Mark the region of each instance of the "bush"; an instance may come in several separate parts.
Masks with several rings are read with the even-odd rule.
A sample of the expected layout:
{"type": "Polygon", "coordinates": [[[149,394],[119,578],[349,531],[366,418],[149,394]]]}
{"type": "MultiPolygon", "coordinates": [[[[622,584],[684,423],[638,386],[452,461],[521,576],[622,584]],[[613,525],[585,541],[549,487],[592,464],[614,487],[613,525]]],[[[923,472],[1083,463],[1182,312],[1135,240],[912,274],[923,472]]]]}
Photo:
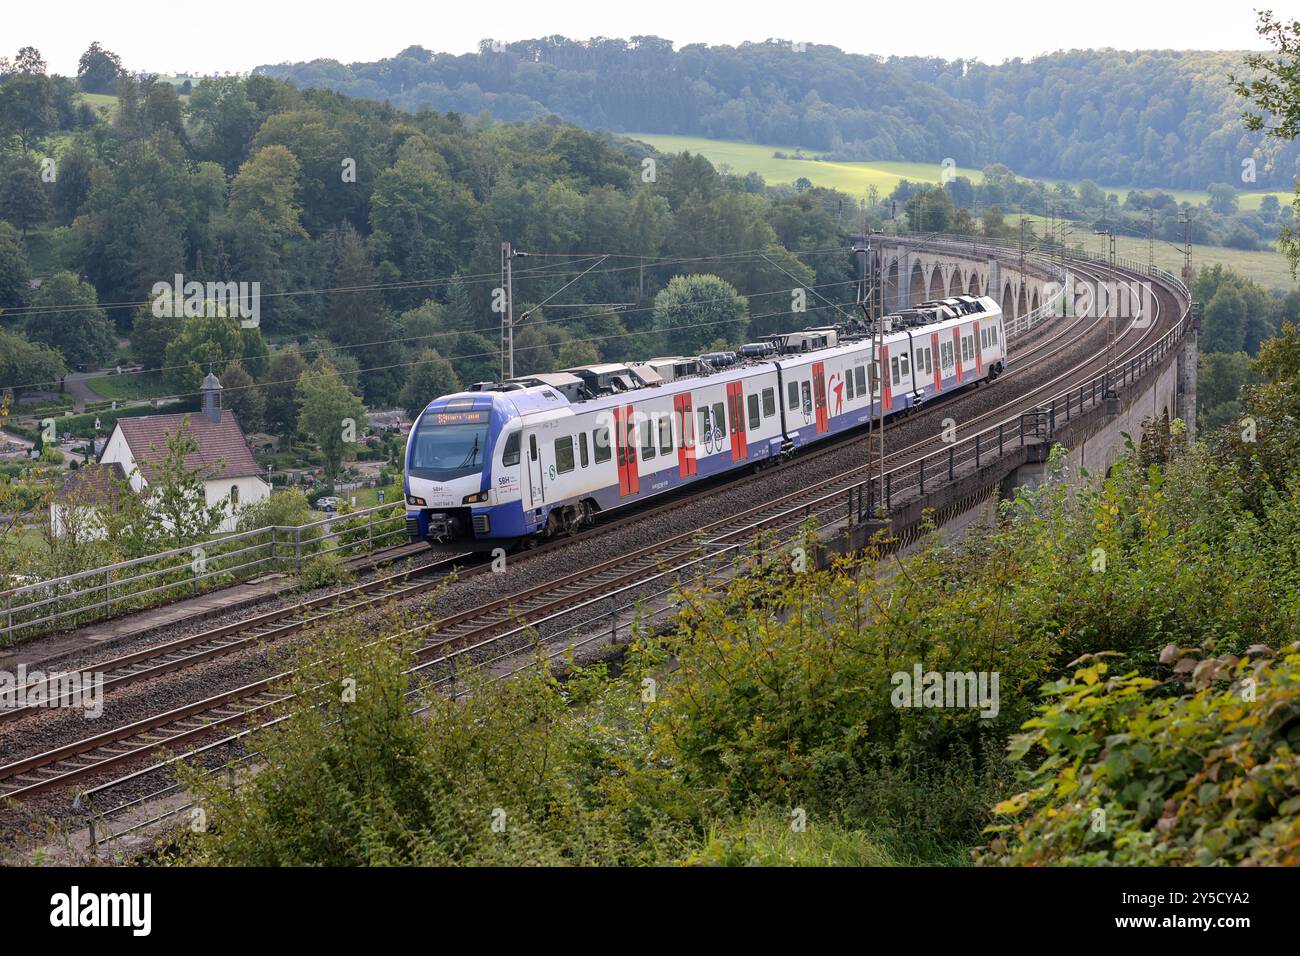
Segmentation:
{"type": "Polygon", "coordinates": [[[1038,715],[1012,743],[1013,758],[1033,757],[1034,764],[1022,774],[1027,790],[1000,804],[995,811],[1016,821],[991,828],[1000,834],[979,856],[984,865],[1103,864],[1133,866],[1170,865],[1300,865],[1300,763],[1300,647],[1294,646],[1280,659],[1261,645],[1245,658],[1226,655],[1198,660],[1200,651],[1178,653],[1172,646],[1165,657],[1190,679],[1191,690],[1171,698],[1162,682],[1132,673],[1108,677],[1108,663],[1090,656],[1072,675],[1050,685],[1038,715]]]}
{"type": "Polygon", "coordinates": [[[297,575],[300,589],[306,591],[324,588],[339,587],[351,583],[356,577],[337,554],[323,553],[306,560],[298,571],[297,575]]]}

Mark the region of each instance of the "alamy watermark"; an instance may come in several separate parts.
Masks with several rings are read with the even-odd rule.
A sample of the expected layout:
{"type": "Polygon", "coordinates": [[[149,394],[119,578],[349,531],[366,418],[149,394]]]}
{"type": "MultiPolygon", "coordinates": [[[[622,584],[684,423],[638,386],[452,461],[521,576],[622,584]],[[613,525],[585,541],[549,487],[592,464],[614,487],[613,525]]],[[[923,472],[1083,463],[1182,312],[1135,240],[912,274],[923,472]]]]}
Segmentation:
{"type": "Polygon", "coordinates": [[[260,282],[211,282],[185,281],[183,275],[178,273],[172,282],[161,281],[153,285],[150,292],[154,297],[152,308],[153,315],[158,318],[217,316],[238,317],[242,328],[256,328],[260,326],[260,282]]]}
{"type": "Polygon", "coordinates": [[[999,672],[948,672],[924,671],[922,663],[916,663],[911,673],[904,671],[895,672],[891,677],[891,704],[897,708],[979,708],[980,716],[989,719],[996,718],[999,712],[999,672]]]}
{"type": "Polygon", "coordinates": [[[16,709],[28,707],[52,709],[57,708],[82,709],[85,719],[96,719],[103,714],[103,672],[72,671],[52,674],[39,670],[28,671],[26,664],[20,664],[15,672],[0,669],[0,709],[16,709]]]}

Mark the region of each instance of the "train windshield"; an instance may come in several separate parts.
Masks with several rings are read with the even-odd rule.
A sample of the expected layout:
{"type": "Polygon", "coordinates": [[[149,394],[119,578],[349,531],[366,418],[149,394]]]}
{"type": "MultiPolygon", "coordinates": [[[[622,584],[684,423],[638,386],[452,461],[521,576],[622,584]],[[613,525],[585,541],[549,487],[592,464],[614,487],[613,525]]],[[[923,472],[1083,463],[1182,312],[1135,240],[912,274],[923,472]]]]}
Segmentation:
{"type": "Polygon", "coordinates": [[[445,481],[481,472],[486,460],[490,412],[485,410],[445,413],[426,413],[417,424],[410,462],[410,472],[413,476],[432,480],[445,481]]]}

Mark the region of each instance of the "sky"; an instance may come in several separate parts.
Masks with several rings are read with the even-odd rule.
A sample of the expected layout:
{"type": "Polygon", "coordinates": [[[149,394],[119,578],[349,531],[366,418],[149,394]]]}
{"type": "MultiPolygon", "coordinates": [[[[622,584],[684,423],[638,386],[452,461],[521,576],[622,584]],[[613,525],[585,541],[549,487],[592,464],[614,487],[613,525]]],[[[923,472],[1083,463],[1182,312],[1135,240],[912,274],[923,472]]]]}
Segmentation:
{"type": "Polygon", "coordinates": [[[703,0],[501,0],[478,4],[450,3],[445,0],[312,0],[226,0],[212,4],[179,4],[172,0],[127,0],[126,4],[65,0],[57,4],[18,2],[5,4],[0,54],[12,57],[20,46],[36,45],[54,73],[73,75],[81,53],[94,40],[120,55],[126,69],[160,74],[245,72],[261,64],[328,58],[349,62],[383,59],[416,44],[437,52],[465,53],[476,50],[482,38],[510,41],[559,34],[574,38],[656,35],[677,43],[735,44],[772,38],[832,45],[851,53],[977,58],[990,63],[1063,49],[1090,48],[1264,49],[1254,30],[1256,6],[1265,6],[1290,20],[1300,15],[1300,0],[1091,0],[1078,7],[1048,0],[924,0],[887,4],[871,0],[748,0],[744,3],[703,0]]]}

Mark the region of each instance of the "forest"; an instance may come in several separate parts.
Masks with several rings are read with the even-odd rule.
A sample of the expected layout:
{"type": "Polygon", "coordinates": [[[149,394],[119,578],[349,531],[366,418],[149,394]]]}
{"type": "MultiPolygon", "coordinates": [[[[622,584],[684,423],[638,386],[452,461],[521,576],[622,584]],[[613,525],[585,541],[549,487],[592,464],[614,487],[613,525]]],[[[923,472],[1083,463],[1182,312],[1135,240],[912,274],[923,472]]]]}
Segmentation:
{"type": "Polygon", "coordinates": [[[1294,143],[1271,144],[1245,124],[1231,77],[1252,75],[1244,53],[1164,50],[1074,50],[993,65],[980,62],[977,50],[947,59],[856,55],[829,46],[774,40],[730,46],[683,45],[656,36],[579,40],[555,36],[512,42],[485,40],[476,54],[451,55],[414,46],[379,62],[345,64],[330,60],[261,66],[257,72],[289,80],[300,87],[322,87],[416,111],[425,108],[518,121],[556,115],[585,128],[681,134],[805,147],[839,160],[940,162],[949,157],[970,168],[1001,162],[1022,175],[1124,186],[1205,189],[1211,183],[1241,183],[1245,158],[1257,159],[1255,188],[1290,188],[1300,150],[1294,143]]]}

